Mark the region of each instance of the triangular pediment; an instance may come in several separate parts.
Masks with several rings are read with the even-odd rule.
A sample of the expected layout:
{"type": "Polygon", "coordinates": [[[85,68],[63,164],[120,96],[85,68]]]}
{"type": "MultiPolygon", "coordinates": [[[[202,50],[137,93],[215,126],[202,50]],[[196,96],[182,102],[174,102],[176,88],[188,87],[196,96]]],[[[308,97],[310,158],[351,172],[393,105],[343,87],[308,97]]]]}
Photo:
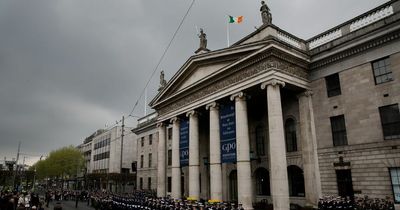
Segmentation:
{"type": "Polygon", "coordinates": [[[202,54],[200,58],[196,56],[189,59],[181,69],[173,76],[164,89],[161,90],[155,98],[151,101],[150,106],[154,108],[165,102],[170,103],[172,98],[178,98],[184,95],[190,94],[192,92],[197,88],[213,80],[224,78],[226,76],[239,69],[243,68],[251,63],[259,62],[259,60],[265,58],[264,54],[272,49],[276,51],[292,54],[291,57],[298,57],[299,60],[308,60],[307,55],[299,53],[297,55],[286,45],[274,40],[268,40],[256,45],[247,44],[247,45],[241,45],[223,50],[213,55],[202,54]]]}
{"type": "Polygon", "coordinates": [[[263,47],[264,46],[258,45],[251,45],[249,46],[232,48],[228,48],[203,54],[193,56],[189,58],[181,68],[170,80],[167,84],[158,94],[153,100],[150,104],[151,105],[168,97],[189,88],[204,79],[210,76],[243,58],[263,47]]]}
{"type": "Polygon", "coordinates": [[[187,73],[186,77],[182,80],[177,82],[176,87],[172,89],[176,90],[174,91],[179,91],[184,89],[188,87],[206,77],[210,75],[216,71],[234,62],[234,61],[239,58],[233,58],[225,60],[224,60],[209,64],[205,64],[197,66],[195,66],[193,70],[187,73]]]}

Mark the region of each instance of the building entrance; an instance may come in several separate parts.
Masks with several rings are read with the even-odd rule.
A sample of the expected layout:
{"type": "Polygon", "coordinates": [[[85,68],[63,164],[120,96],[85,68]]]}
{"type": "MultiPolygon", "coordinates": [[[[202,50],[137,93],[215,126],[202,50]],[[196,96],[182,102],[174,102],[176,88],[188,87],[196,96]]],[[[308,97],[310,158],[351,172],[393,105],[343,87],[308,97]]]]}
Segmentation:
{"type": "Polygon", "coordinates": [[[234,170],[230,173],[229,178],[230,194],[230,200],[233,201],[237,201],[238,196],[238,192],[237,177],[237,172],[238,171],[234,170]]]}
{"type": "Polygon", "coordinates": [[[353,197],[354,195],[352,180],[351,170],[336,170],[337,181],[338,191],[338,195],[344,197],[348,196],[353,197]]]}

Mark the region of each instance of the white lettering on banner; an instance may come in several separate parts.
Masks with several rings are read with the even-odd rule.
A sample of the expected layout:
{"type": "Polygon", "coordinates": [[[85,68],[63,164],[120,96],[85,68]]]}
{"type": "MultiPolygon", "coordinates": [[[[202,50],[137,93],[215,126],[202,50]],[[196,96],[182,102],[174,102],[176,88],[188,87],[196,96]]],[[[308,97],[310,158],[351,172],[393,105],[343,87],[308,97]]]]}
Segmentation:
{"type": "Polygon", "coordinates": [[[189,150],[182,150],[181,153],[180,157],[181,155],[181,158],[183,158],[189,155],[189,150]]]}
{"type": "Polygon", "coordinates": [[[229,143],[222,145],[222,150],[227,153],[228,153],[233,150],[236,150],[236,142],[231,142],[233,143],[229,143]]]}

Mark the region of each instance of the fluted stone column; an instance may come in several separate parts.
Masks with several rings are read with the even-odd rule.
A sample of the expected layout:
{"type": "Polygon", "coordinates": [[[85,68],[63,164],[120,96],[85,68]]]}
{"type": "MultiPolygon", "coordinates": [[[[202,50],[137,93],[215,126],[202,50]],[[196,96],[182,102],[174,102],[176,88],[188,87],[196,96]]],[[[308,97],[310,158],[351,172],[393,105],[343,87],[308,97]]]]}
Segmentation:
{"type": "Polygon", "coordinates": [[[180,158],[179,142],[180,136],[180,124],[179,118],[176,117],[170,120],[173,125],[172,136],[172,176],[171,180],[172,184],[171,191],[171,197],[174,199],[180,199],[182,194],[181,191],[181,179],[180,158]]]}
{"type": "Polygon", "coordinates": [[[247,109],[246,98],[243,92],[241,92],[231,96],[231,100],[235,101],[236,130],[236,139],[237,161],[237,166],[238,188],[238,202],[242,204],[244,209],[249,210],[253,209],[252,203],[253,201],[253,196],[251,175],[250,152],[250,143],[248,123],[247,114],[247,109]]]}
{"type": "Polygon", "coordinates": [[[317,144],[316,137],[314,116],[312,102],[312,91],[306,91],[298,95],[299,104],[300,124],[300,139],[302,147],[302,155],[304,172],[305,190],[306,205],[317,207],[318,203],[318,200],[321,196],[321,183],[319,167],[317,149],[317,144]]]}
{"type": "Polygon", "coordinates": [[[200,172],[199,149],[199,131],[198,116],[197,112],[193,111],[191,111],[187,113],[187,117],[189,117],[189,197],[199,200],[200,196],[200,185],[199,176],[200,172]]]}
{"type": "Polygon", "coordinates": [[[274,80],[262,84],[261,87],[263,89],[267,88],[267,93],[269,136],[269,149],[270,171],[271,194],[272,196],[274,210],[289,210],[289,191],[287,169],[286,151],[285,144],[284,130],[281,100],[280,87],[284,87],[285,83],[274,79],[274,80]]]}
{"type": "Polygon", "coordinates": [[[211,173],[210,185],[211,199],[218,200],[222,201],[222,179],[221,156],[221,148],[219,120],[219,108],[217,103],[214,102],[206,106],[206,109],[210,111],[210,175],[211,173]]]}
{"type": "Polygon", "coordinates": [[[157,196],[160,197],[165,197],[166,195],[166,131],[164,123],[159,123],[158,125],[157,123],[158,131],[158,135],[159,133],[158,140],[158,161],[157,170],[158,174],[157,183],[157,196]]]}

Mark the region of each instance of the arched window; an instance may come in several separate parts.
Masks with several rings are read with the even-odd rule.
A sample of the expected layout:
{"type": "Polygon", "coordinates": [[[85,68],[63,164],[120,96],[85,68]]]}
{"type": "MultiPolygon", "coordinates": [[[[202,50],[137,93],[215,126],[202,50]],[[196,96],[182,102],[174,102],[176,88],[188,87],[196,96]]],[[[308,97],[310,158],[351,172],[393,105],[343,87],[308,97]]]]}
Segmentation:
{"type": "Polygon", "coordinates": [[[256,191],[257,195],[271,195],[270,190],[270,183],[269,172],[267,169],[263,168],[258,168],[255,173],[256,181],[256,191]]]}
{"type": "Polygon", "coordinates": [[[288,166],[287,170],[288,170],[289,192],[290,196],[300,197],[304,197],[305,195],[304,179],[303,170],[297,166],[291,165],[292,166],[288,166]]]}
{"type": "Polygon", "coordinates": [[[286,147],[286,151],[289,152],[293,152],[297,151],[297,146],[296,129],[296,125],[294,120],[290,118],[286,120],[285,125],[285,133],[286,147]]]}
{"type": "Polygon", "coordinates": [[[258,126],[257,126],[255,131],[256,137],[256,147],[257,155],[260,156],[264,156],[265,154],[265,145],[264,141],[265,139],[264,130],[262,126],[260,125],[258,126]]]}

